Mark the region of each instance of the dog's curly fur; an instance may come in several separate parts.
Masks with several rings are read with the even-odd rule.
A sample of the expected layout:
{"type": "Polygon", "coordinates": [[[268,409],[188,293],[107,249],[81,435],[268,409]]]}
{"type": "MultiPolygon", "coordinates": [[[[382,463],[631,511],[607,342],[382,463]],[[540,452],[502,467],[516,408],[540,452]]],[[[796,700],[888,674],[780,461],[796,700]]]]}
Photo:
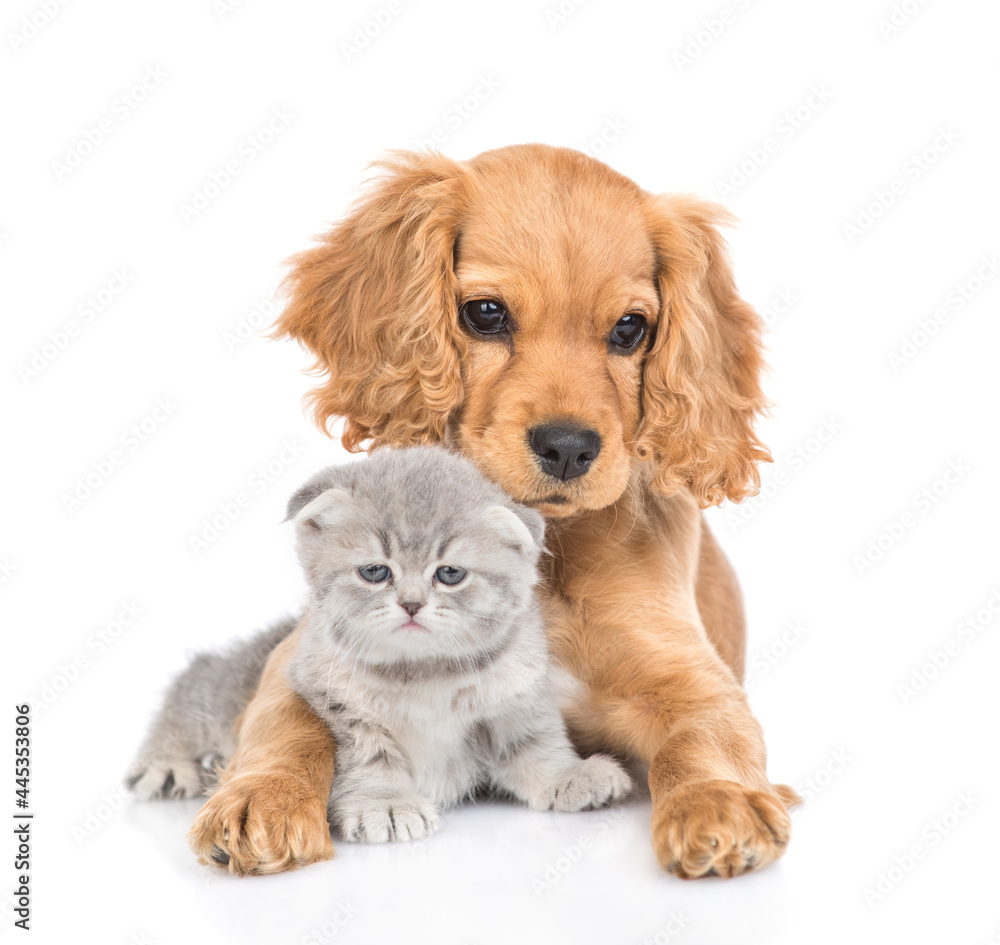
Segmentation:
{"type": "MultiPolygon", "coordinates": [[[[381,164],[382,174],[345,219],[293,262],[277,334],[296,338],[314,353],[322,382],[311,396],[315,418],[323,428],[343,416],[346,448],[442,442],[467,455],[515,498],[545,513],[552,552],[542,597],[553,654],[567,672],[562,708],[574,738],[584,750],[603,748],[648,762],[653,804],[653,847],[662,866],[680,876],[735,875],[773,862],[787,846],[793,790],[768,782],[762,735],[741,691],[744,643],[742,604],[732,572],[697,510],[729,499],[738,502],[759,487],[757,464],[770,458],[752,428],[763,406],[759,317],[736,293],[726,246],[716,227],[732,220],[724,208],[690,196],[654,196],[598,161],[567,149],[527,145],[493,150],[463,164],[438,154],[396,153],[381,164]],[[563,481],[545,473],[530,445],[528,430],[552,422],[588,428],[600,435],[601,449],[585,474],[563,481]],[[457,313],[466,300],[502,300],[510,314],[511,331],[487,338],[462,327],[457,313]],[[643,315],[649,332],[626,353],[608,342],[614,324],[628,312],[643,315]]],[[[289,657],[276,652],[245,718],[258,721],[266,704],[269,730],[244,722],[223,786],[200,813],[191,844],[206,857],[217,847],[228,851],[233,872],[268,872],[331,855],[316,816],[300,817],[304,798],[325,796],[330,771],[317,761],[324,725],[302,712],[279,672],[289,657]],[[233,809],[260,811],[259,844],[231,818],[233,809]],[[299,758],[281,741],[293,736],[313,754],[299,758]],[[312,836],[315,843],[282,844],[282,836],[312,836]]]]}

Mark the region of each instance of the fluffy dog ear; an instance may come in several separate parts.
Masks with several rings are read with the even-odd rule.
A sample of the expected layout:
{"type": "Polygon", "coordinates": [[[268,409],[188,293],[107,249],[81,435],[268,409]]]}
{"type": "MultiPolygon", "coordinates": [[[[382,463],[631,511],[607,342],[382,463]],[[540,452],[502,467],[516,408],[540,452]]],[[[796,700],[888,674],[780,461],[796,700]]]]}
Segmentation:
{"type": "Polygon", "coordinates": [[[727,248],[715,225],[734,222],[728,211],[716,204],[685,196],[650,196],[646,213],[659,260],[659,285],[663,314],[643,371],[643,423],[634,447],[637,457],[654,460],[653,486],[667,494],[688,486],[703,508],[728,498],[737,502],[760,489],[758,462],[772,458],[753,431],[755,416],[767,406],[759,383],[762,369],[759,316],[737,295],[727,248]]]}
{"type": "Polygon", "coordinates": [[[345,416],[343,445],[355,452],[364,440],[399,446],[442,440],[450,412],[462,401],[460,359],[465,343],[457,327],[453,250],[461,214],[464,167],[440,154],[397,152],[377,164],[384,171],[345,219],[320,239],[320,245],[289,259],[292,269],[283,286],[289,301],[276,326],[275,335],[295,337],[316,355],[314,373],[327,376],[325,382],[309,394],[316,422],[325,430],[332,417],[345,416]]]}

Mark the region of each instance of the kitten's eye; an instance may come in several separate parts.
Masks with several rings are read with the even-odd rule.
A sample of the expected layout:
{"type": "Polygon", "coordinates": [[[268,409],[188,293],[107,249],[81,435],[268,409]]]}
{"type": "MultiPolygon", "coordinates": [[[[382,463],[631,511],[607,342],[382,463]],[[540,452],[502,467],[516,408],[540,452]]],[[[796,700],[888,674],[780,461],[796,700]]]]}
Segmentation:
{"type": "Polygon", "coordinates": [[[467,575],[467,571],[462,569],[449,566],[442,566],[437,569],[435,573],[435,577],[440,583],[451,586],[459,584],[467,575]]]}
{"type": "Polygon", "coordinates": [[[613,327],[609,337],[609,343],[616,348],[626,350],[635,348],[641,340],[646,336],[647,324],[645,317],[638,313],[629,313],[622,317],[613,327]]]}
{"type": "Polygon", "coordinates": [[[460,314],[464,322],[474,333],[491,335],[509,332],[509,314],[503,303],[492,299],[478,299],[468,301],[461,306],[460,314]]]}
{"type": "Polygon", "coordinates": [[[390,575],[390,569],[384,565],[368,565],[358,569],[358,573],[365,581],[376,584],[386,581],[390,575]]]}

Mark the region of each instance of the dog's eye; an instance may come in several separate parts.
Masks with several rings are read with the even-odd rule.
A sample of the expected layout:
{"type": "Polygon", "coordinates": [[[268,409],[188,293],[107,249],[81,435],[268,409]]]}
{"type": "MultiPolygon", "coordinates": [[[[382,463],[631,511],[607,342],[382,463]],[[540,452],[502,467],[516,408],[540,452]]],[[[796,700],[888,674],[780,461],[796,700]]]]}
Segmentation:
{"type": "Polygon", "coordinates": [[[509,330],[509,318],[507,310],[503,303],[492,299],[478,299],[468,301],[461,306],[460,313],[466,324],[475,332],[481,334],[498,334],[509,330]]]}
{"type": "Polygon", "coordinates": [[[391,571],[386,565],[368,565],[358,569],[358,573],[365,581],[375,584],[384,582],[389,578],[391,571]]]}
{"type": "Polygon", "coordinates": [[[466,576],[467,572],[462,569],[449,566],[442,566],[437,569],[435,573],[435,577],[440,583],[451,586],[459,584],[466,576]]]}
{"type": "Polygon", "coordinates": [[[609,337],[610,344],[621,349],[630,349],[635,347],[645,336],[647,329],[647,323],[645,317],[636,313],[630,313],[622,317],[613,327],[609,337]]]}

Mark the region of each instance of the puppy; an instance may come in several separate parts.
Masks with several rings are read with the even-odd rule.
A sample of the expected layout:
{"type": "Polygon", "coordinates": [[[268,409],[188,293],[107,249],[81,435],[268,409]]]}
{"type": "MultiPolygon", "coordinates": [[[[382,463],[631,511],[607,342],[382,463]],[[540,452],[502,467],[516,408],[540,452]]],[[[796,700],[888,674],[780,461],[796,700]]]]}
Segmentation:
{"type": "MultiPolygon", "coordinates": [[[[312,395],[312,409],[321,428],[343,416],[346,448],[440,442],[466,455],[515,499],[544,513],[550,551],[542,594],[549,646],[561,670],[557,695],[574,743],[584,752],[605,750],[649,764],[653,850],[663,868],[683,878],[735,875],[765,866],[783,854],[796,793],[767,779],[763,736],[742,692],[744,626],[739,586],[698,509],[753,494],[760,484],[757,464],[770,458],[752,427],[762,406],[759,317],[737,294],[719,223],[731,222],[725,209],[689,196],[654,196],[600,162],[572,150],[528,144],[491,151],[463,164],[437,154],[395,154],[361,202],[312,249],[293,258],[278,334],[298,339],[313,353],[322,382],[312,395]]],[[[283,674],[299,641],[295,632],[273,654],[238,729],[238,750],[192,828],[191,844],[202,856],[222,847],[234,872],[275,872],[333,855],[324,808],[333,774],[333,746],[325,726],[293,692],[283,674]]]]}

